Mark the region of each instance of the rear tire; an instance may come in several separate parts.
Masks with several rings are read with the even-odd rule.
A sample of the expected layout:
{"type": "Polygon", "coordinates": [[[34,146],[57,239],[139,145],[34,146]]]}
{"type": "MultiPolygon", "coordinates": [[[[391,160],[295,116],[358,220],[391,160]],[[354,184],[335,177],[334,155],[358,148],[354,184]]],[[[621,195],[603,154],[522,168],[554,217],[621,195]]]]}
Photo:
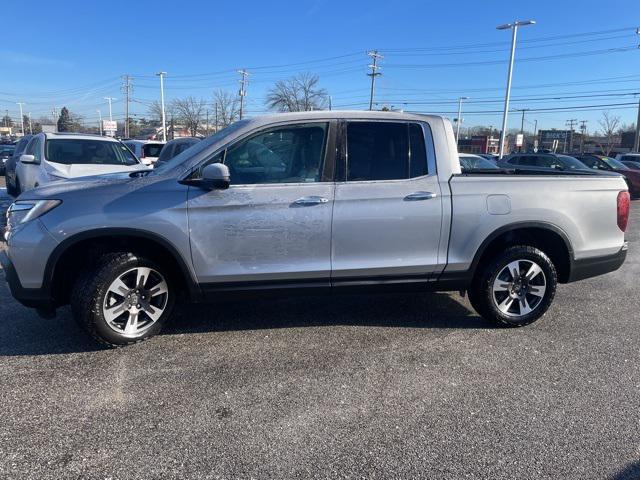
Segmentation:
{"type": "Polygon", "coordinates": [[[519,327],[533,323],[544,315],[553,301],[557,285],[557,275],[554,265],[546,254],[537,248],[529,246],[512,246],[481,266],[469,291],[469,299],[475,310],[484,318],[502,326],[519,327]]]}
{"type": "Polygon", "coordinates": [[[171,314],[175,299],[175,291],[171,280],[165,269],[151,260],[128,253],[105,254],[94,264],[83,272],[76,281],[71,296],[71,307],[75,320],[97,341],[112,347],[124,346],[145,340],[159,333],[171,314]]]}

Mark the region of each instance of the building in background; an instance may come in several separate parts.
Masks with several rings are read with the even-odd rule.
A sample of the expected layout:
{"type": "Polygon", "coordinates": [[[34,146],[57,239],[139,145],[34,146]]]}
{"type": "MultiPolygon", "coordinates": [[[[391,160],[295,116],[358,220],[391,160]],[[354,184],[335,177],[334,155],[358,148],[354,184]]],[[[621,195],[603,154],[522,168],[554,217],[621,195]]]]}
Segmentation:
{"type": "Polygon", "coordinates": [[[499,138],[486,135],[473,135],[473,136],[461,138],[458,143],[458,151],[462,153],[468,153],[475,154],[488,153],[497,154],[499,151],[499,138]]]}

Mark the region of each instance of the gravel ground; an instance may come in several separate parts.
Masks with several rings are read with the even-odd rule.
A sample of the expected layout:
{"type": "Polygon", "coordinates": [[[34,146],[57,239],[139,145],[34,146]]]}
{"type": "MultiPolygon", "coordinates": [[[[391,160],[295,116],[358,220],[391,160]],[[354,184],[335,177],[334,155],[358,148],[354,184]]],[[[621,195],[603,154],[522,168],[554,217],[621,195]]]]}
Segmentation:
{"type": "Polygon", "coordinates": [[[640,478],[640,392],[638,308],[640,204],[635,204],[629,236],[631,247],[626,265],[614,274],[560,287],[554,306],[542,321],[522,329],[493,328],[474,313],[466,300],[455,294],[313,297],[223,304],[187,309],[164,333],[149,342],[118,350],[96,348],[75,325],[67,309],[60,310],[56,320],[43,320],[11,299],[5,282],[0,283],[0,478],[83,479],[193,478],[198,479],[271,478],[618,479],[640,478]]]}

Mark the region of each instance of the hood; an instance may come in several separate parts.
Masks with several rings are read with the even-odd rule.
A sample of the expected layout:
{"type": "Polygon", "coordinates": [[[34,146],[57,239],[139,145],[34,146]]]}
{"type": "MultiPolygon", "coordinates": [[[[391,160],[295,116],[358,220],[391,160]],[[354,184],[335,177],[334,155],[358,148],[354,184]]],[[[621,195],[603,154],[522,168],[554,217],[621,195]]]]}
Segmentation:
{"type": "Polygon", "coordinates": [[[128,172],[141,170],[148,168],[142,164],[137,164],[129,166],[121,165],[80,164],[72,164],[68,165],[46,161],[43,164],[44,168],[49,175],[62,179],[66,179],[90,176],[120,172],[128,172]]]}
{"type": "MultiPolygon", "coordinates": [[[[52,182],[28,191],[22,194],[18,199],[58,198],[62,195],[73,192],[81,191],[90,195],[94,189],[108,187],[117,187],[121,185],[130,184],[134,188],[147,181],[149,177],[143,176],[142,177],[136,176],[132,177],[129,172],[118,172],[116,173],[92,176],[87,176],[52,182]]],[[[137,167],[136,170],[141,170],[137,167]]]]}

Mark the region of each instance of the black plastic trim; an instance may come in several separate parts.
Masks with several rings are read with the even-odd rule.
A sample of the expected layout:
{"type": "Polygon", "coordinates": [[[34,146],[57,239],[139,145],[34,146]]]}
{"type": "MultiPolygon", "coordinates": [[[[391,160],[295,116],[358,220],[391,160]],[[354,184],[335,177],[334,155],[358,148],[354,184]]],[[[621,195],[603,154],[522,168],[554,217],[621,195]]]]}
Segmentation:
{"type": "Polygon", "coordinates": [[[0,253],[0,262],[4,271],[6,280],[9,286],[12,296],[19,302],[26,307],[33,308],[44,311],[54,311],[55,308],[53,299],[52,299],[48,290],[44,288],[23,288],[13,264],[4,251],[0,253]]]}
{"type": "Polygon", "coordinates": [[[570,261],[572,264],[574,256],[572,245],[567,234],[560,228],[553,224],[545,222],[519,222],[503,226],[493,232],[482,242],[475,255],[470,268],[470,277],[473,278],[476,269],[484,253],[489,245],[500,236],[506,233],[523,229],[532,228],[538,228],[550,231],[559,235],[563,240],[569,254],[570,261]]]}
{"type": "Polygon", "coordinates": [[[627,253],[627,249],[623,248],[618,252],[612,255],[589,258],[572,261],[571,269],[569,277],[569,282],[573,282],[590,278],[612,272],[619,269],[626,260],[627,253]]]}
{"type": "Polygon", "coordinates": [[[186,264],[174,246],[162,236],[144,230],[129,228],[102,228],[76,234],[62,241],[53,251],[49,257],[45,269],[42,288],[46,291],[47,296],[51,296],[53,279],[57,263],[64,253],[71,247],[79,242],[91,239],[95,239],[113,237],[131,237],[150,240],[156,242],[169,251],[177,263],[186,282],[192,300],[197,301],[201,299],[201,290],[186,264]]]}

